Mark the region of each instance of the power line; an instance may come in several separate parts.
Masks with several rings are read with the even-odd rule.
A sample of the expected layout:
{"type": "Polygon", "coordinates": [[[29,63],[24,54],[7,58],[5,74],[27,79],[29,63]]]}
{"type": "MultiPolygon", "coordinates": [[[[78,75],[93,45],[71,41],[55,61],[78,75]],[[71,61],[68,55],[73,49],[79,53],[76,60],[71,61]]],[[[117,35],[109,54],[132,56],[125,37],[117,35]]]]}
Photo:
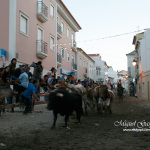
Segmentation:
{"type": "Polygon", "coordinates": [[[82,41],[77,41],[80,42],[90,42],[100,40],[108,39],[117,37],[126,35],[140,32],[145,31],[147,29],[142,29],[140,30],[134,31],[121,34],[115,35],[104,37],[99,38],[95,39],[88,40],[82,41]]]}

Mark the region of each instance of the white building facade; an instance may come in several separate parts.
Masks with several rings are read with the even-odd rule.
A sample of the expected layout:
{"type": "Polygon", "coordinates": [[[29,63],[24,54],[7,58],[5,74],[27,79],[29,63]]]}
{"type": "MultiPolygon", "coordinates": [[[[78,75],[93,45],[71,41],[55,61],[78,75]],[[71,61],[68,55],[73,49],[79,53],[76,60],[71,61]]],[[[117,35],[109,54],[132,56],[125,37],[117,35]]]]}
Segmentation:
{"type": "Polygon", "coordinates": [[[108,71],[108,78],[113,80],[111,82],[116,84],[117,82],[117,72],[113,70],[112,66],[109,66],[108,71]]]}
{"type": "Polygon", "coordinates": [[[88,54],[95,62],[95,66],[94,70],[95,74],[94,77],[94,81],[96,81],[106,83],[106,79],[108,78],[108,67],[106,62],[102,60],[101,61],[101,56],[98,54],[88,54]]]}
{"type": "Polygon", "coordinates": [[[144,37],[140,39],[135,43],[137,58],[136,56],[137,66],[136,80],[137,86],[137,96],[138,96],[143,100],[150,100],[150,41],[149,43],[150,39],[150,29],[148,29],[144,32],[143,36],[144,37]]]}

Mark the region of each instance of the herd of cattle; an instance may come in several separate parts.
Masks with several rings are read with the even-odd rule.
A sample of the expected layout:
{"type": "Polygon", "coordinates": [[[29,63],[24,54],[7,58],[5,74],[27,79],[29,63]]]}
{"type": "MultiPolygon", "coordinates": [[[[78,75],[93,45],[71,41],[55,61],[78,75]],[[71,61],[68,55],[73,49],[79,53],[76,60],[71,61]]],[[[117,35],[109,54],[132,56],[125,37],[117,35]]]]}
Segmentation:
{"type": "MultiPolygon", "coordinates": [[[[50,91],[48,103],[47,107],[49,110],[53,110],[54,120],[52,127],[53,129],[56,126],[57,114],[62,114],[60,115],[65,116],[65,125],[67,128],[67,123],[70,115],[75,111],[76,113],[76,117],[79,123],[80,123],[80,119],[82,114],[83,114],[87,115],[87,111],[97,109],[97,111],[99,114],[106,113],[112,113],[111,108],[112,102],[115,97],[113,91],[109,90],[107,86],[105,85],[93,86],[95,87],[89,88],[85,88],[82,84],[74,85],[73,84],[67,85],[68,84],[62,82],[58,85],[55,85],[55,90],[51,91],[50,91]]],[[[12,90],[10,90],[10,92],[7,91],[7,92],[2,89],[0,91],[0,97],[3,97],[11,93],[12,90]]],[[[5,101],[5,99],[2,100],[5,101]]]]}
{"type": "Polygon", "coordinates": [[[53,129],[56,126],[57,114],[62,114],[60,115],[65,116],[65,125],[67,128],[67,123],[70,115],[75,111],[76,113],[76,117],[79,123],[80,123],[80,118],[83,113],[85,113],[86,116],[87,114],[87,110],[91,109],[91,110],[96,108],[98,113],[112,113],[111,108],[112,102],[115,97],[113,91],[109,90],[107,86],[105,85],[93,86],[95,87],[90,88],[86,88],[82,85],[81,84],[75,85],[72,84],[68,85],[64,83],[61,83],[57,86],[56,84],[56,89],[52,91],[51,92],[49,96],[49,100],[47,108],[50,110],[53,110],[54,120],[52,127],[53,129]]]}

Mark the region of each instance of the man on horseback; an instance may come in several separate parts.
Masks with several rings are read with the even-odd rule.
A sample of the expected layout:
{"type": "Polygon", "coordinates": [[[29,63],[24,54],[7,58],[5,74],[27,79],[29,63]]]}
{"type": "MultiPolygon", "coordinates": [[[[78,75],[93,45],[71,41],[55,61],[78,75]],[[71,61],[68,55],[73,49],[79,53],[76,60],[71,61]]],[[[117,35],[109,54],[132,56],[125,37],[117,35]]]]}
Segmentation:
{"type": "Polygon", "coordinates": [[[123,102],[123,89],[121,81],[121,79],[119,79],[119,81],[117,85],[117,89],[119,98],[119,102],[121,99],[123,102]]]}

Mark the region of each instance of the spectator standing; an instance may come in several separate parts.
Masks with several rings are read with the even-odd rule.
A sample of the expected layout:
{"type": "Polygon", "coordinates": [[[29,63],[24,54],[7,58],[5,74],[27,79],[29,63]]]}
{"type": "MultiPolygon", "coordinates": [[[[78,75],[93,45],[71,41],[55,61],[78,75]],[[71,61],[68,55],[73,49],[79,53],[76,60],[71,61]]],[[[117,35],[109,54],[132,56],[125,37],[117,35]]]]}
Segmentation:
{"type": "Polygon", "coordinates": [[[60,80],[64,81],[65,79],[65,74],[62,74],[61,78],[60,76],[60,80]]]}
{"type": "Polygon", "coordinates": [[[72,85],[74,82],[74,80],[75,76],[74,78],[73,73],[71,73],[71,79],[70,77],[71,83],[72,85]]]}
{"type": "Polygon", "coordinates": [[[35,86],[37,86],[37,82],[35,79],[33,82],[33,79],[28,80],[31,82],[28,84],[28,88],[25,90],[24,91],[22,94],[22,98],[25,103],[25,107],[26,106],[24,113],[23,111],[23,114],[27,115],[25,114],[31,113],[32,103],[32,93],[34,97],[39,100],[36,94],[35,86]]]}
{"type": "Polygon", "coordinates": [[[16,67],[17,60],[18,59],[14,58],[10,61],[12,62],[9,64],[9,74],[11,80],[13,78],[16,67]]]}
{"type": "Polygon", "coordinates": [[[57,71],[53,66],[50,71],[51,71],[51,76],[54,76],[54,79],[56,79],[56,73],[57,71]]]}
{"type": "Polygon", "coordinates": [[[45,76],[41,78],[39,83],[40,85],[40,87],[42,87],[45,93],[47,91],[47,87],[48,75],[43,75],[45,76]]]}
{"type": "Polygon", "coordinates": [[[49,83],[48,84],[51,90],[55,89],[54,88],[55,82],[54,76],[51,76],[51,79],[49,83]]]}
{"type": "Polygon", "coordinates": [[[15,69],[14,73],[13,80],[17,80],[21,74],[21,67],[23,67],[21,64],[19,67],[15,69]]]}
{"type": "Polygon", "coordinates": [[[43,70],[42,62],[40,61],[39,61],[36,63],[33,62],[30,66],[30,67],[34,67],[33,78],[33,79],[37,81],[36,92],[38,93],[39,92],[38,88],[39,82],[40,77],[41,78],[43,70]]]}
{"type": "Polygon", "coordinates": [[[22,67],[21,70],[21,76],[20,74],[19,79],[12,81],[15,82],[15,83],[18,93],[16,98],[16,102],[20,101],[19,100],[20,93],[21,94],[28,86],[29,81],[28,80],[28,74],[25,72],[27,71],[25,67],[22,67]],[[20,83],[17,83],[18,82],[20,83]]]}

